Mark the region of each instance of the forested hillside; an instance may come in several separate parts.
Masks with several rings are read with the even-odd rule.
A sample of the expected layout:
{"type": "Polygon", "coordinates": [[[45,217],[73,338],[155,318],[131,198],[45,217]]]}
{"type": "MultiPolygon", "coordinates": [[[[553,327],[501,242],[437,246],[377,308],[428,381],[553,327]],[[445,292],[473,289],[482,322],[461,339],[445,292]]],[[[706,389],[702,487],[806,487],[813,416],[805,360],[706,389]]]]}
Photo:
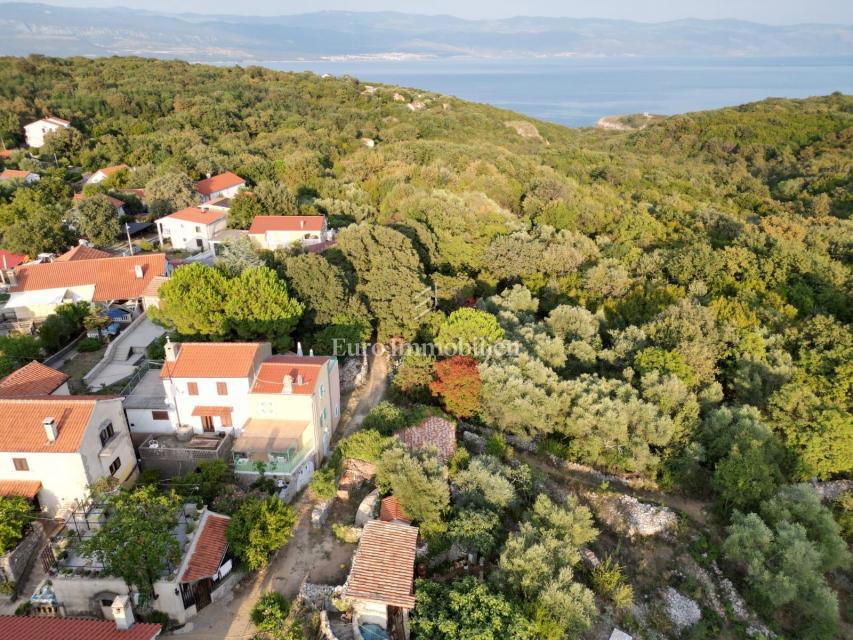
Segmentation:
{"type": "MultiPolygon", "coordinates": [[[[9,148],[22,144],[22,124],[48,113],[70,120],[75,130],[52,139],[47,150],[61,165],[52,169],[15,151],[7,165],[38,170],[44,177],[35,187],[0,188],[0,248],[29,253],[63,249],[71,241],[62,223],[71,203],[72,164],[86,171],[123,163],[135,168],[111,186],[148,189],[229,169],[249,180],[253,190],[234,199],[230,224],[246,228],[255,214],[326,213],[340,230],[336,247],[320,255],[267,256],[305,309],[297,332],[322,353],[336,335],[454,343],[462,339],[510,340],[521,345],[520,355],[435,366],[428,357],[404,357],[395,385],[406,402],[437,398],[450,413],[504,433],[535,440],[541,450],[612,473],[635,473],[666,489],[713,500],[729,538],[722,550],[755,607],[777,623],[798,637],[827,638],[838,632],[839,606],[823,576],[849,563],[836,523],[816,501],[797,500],[791,482],[848,477],[853,466],[851,284],[853,185],[853,97],[837,95],[798,101],[776,99],[734,108],[670,117],[636,132],[573,130],[425,91],[368,85],[353,79],[125,58],[60,60],[3,58],[0,67],[0,136],[9,148]],[[439,309],[421,317],[417,295],[430,283],[438,288],[439,309]],[[454,374],[464,390],[446,383],[454,374]]],[[[222,331],[189,324],[186,332],[221,339],[222,331]]]]}

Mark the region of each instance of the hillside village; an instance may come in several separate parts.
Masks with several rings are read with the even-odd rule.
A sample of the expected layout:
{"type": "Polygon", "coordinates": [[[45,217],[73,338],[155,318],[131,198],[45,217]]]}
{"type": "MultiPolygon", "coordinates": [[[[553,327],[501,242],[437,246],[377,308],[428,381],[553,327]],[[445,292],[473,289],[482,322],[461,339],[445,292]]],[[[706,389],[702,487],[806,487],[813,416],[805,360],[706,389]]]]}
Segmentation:
{"type": "MultiPolygon", "coordinates": [[[[848,630],[850,521],[849,302],[843,295],[848,258],[831,237],[850,201],[838,180],[806,176],[811,192],[797,200],[790,185],[757,186],[761,173],[737,177],[759,202],[715,192],[721,169],[691,158],[668,187],[719,206],[698,213],[657,185],[639,187],[640,172],[605,162],[582,177],[562,155],[576,152],[560,128],[472,110],[456,99],[331,79],[295,79],[254,68],[240,82],[296,83],[376,109],[374,124],[321,128],[345,153],[318,139],[281,160],[264,160],[264,127],[248,152],[208,154],[213,135],[175,128],[195,144],[173,154],[194,168],[165,161],[151,140],[116,151],[119,127],[126,142],[142,124],[115,123],[110,133],[81,107],[28,109],[0,161],[0,637],[139,640],[167,637],[347,640],[473,638],[561,639],[843,637],[848,630]],[[483,126],[483,156],[466,158],[465,136],[483,126]],[[666,244],[679,224],[711,244],[666,244]],[[750,251],[767,253],[775,271],[763,273],[750,251]],[[803,565],[780,559],[789,543],[803,565]],[[638,207],[634,219],[618,218],[618,208],[638,207]],[[735,208],[767,211],[737,219],[735,208]],[[692,170],[701,184],[682,187],[692,170]],[[540,154],[553,165],[530,168],[540,154]]],[[[814,172],[841,170],[849,98],[829,97],[813,117],[838,137],[801,145],[825,160],[814,172]]],[[[584,155],[610,154],[632,134],[630,145],[676,144],[664,117],[635,132],[601,130],[584,155]]],[[[221,150],[252,137],[235,126],[221,150]]],[[[735,162],[760,164],[753,149],[735,162]]],[[[170,62],[151,70],[171,76],[170,62]]]]}

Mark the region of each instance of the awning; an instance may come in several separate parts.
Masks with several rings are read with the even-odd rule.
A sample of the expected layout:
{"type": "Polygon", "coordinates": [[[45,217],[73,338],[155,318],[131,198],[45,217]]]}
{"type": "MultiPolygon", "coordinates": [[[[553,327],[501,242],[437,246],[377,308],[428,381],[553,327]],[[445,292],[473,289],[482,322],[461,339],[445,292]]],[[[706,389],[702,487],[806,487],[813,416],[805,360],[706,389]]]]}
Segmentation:
{"type": "Polygon", "coordinates": [[[233,412],[233,408],[226,406],[196,406],[193,410],[191,415],[195,417],[212,416],[221,417],[229,415],[233,412]]]}
{"type": "Polygon", "coordinates": [[[37,495],[42,485],[41,481],[37,480],[0,480],[0,496],[7,497],[21,497],[30,500],[34,499],[37,495]]]}

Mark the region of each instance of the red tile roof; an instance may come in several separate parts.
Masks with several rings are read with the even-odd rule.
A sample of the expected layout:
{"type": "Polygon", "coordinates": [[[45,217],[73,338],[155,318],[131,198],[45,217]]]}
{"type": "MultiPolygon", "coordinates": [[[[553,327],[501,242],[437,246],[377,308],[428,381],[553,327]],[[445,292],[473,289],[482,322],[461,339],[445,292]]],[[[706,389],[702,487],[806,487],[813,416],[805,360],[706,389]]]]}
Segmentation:
{"type": "Polygon", "coordinates": [[[161,378],[173,377],[180,378],[240,378],[247,377],[252,373],[256,356],[260,347],[260,343],[182,343],[175,345],[179,350],[175,361],[165,361],[161,370],[161,378]]]}
{"type": "Polygon", "coordinates": [[[188,559],[187,565],[181,577],[180,582],[193,582],[200,579],[213,576],[218,570],[227,550],[226,532],[231,518],[208,511],[194,542],[194,546],[188,559]]]}
{"type": "Polygon", "coordinates": [[[207,196],[220,191],[237,186],[245,185],[245,180],[239,176],[231,172],[227,172],[199,181],[195,183],[195,188],[198,193],[207,196]]]}
{"type": "Polygon", "coordinates": [[[0,480],[0,496],[9,497],[21,497],[30,500],[35,498],[42,485],[41,481],[37,480],[0,480]]]}
{"type": "Polygon", "coordinates": [[[106,167],[98,169],[95,173],[99,172],[108,177],[109,176],[120,171],[125,170],[131,168],[125,164],[120,164],[114,166],[106,167]]]}
{"type": "Polygon", "coordinates": [[[431,445],[436,448],[440,459],[447,461],[453,456],[456,447],[455,424],[443,418],[433,416],[424,420],[418,425],[400,431],[396,434],[397,438],[412,450],[418,450],[431,445]]]}
{"type": "Polygon", "coordinates": [[[404,524],[371,520],[365,526],[353,562],[345,590],[345,597],[381,602],[406,609],[412,609],[415,605],[415,599],[412,593],[412,588],[418,531],[416,527],[404,524]]]}
{"type": "Polygon", "coordinates": [[[269,393],[278,394],[282,392],[285,376],[290,375],[293,381],[293,395],[313,394],[320,371],[329,358],[325,356],[295,356],[281,355],[269,358],[262,363],[257,376],[251,389],[250,393],[269,393]],[[302,385],[297,384],[298,375],[302,375],[302,385]]]}
{"type": "Polygon", "coordinates": [[[13,149],[4,149],[0,150],[0,158],[7,159],[11,158],[12,152],[16,150],[13,149]]]}
{"type": "Polygon", "coordinates": [[[317,232],[322,231],[325,220],[325,217],[321,215],[313,215],[309,216],[256,216],[253,220],[249,232],[251,234],[261,234],[271,231],[286,231],[290,232],[297,231],[313,231],[317,232]]]}
{"type": "Polygon", "coordinates": [[[166,276],[154,276],[142,292],[142,297],[157,297],[160,287],[170,279],[166,276]]]}
{"type": "MultiPolygon", "coordinates": [[[[58,117],[52,116],[46,116],[35,122],[43,121],[41,120],[48,122],[65,126],[70,126],[70,121],[65,120],[58,117]]],[[[35,123],[30,123],[33,124],[35,123]]]]}
{"type": "Polygon", "coordinates": [[[114,621],[73,618],[61,618],[0,615],[0,637],[18,640],[151,640],[160,634],[161,625],[149,623],[136,623],[127,631],[119,631],[114,621]]]}
{"type": "Polygon", "coordinates": [[[133,256],[51,262],[19,267],[16,271],[18,285],[10,290],[16,292],[90,285],[95,285],[93,301],[106,301],[138,298],[154,276],[164,275],[166,270],[165,255],[161,253],[133,256]],[[142,267],[142,278],[137,278],[135,268],[138,265],[142,267]]]}
{"type": "MultiPolygon", "coordinates": [[[[108,200],[113,207],[117,209],[124,206],[124,202],[121,200],[112,196],[105,194],[108,200]]],[[[88,196],[82,193],[75,193],[72,198],[72,200],[77,202],[85,200],[88,196]]]]}
{"type": "Polygon", "coordinates": [[[13,268],[23,263],[28,258],[25,255],[15,254],[5,250],[0,250],[0,268],[13,268]]]}
{"type": "Polygon", "coordinates": [[[162,218],[163,219],[173,219],[191,222],[197,224],[201,224],[208,225],[225,218],[226,214],[220,211],[208,211],[195,207],[191,207],[177,211],[162,218]]]}
{"type": "Polygon", "coordinates": [[[32,172],[24,170],[6,169],[0,173],[0,180],[22,180],[27,178],[32,172]]]}
{"type": "Polygon", "coordinates": [[[78,260],[87,260],[105,258],[112,258],[111,254],[107,252],[83,245],[78,245],[70,250],[62,254],[55,259],[55,262],[66,262],[78,260]]]}
{"type": "Polygon", "coordinates": [[[98,401],[109,399],[108,397],[76,396],[44,396],[36,398],[0,398],[0,452],[37,452],[70,453],[78,450],[89,421],[98,401]],[[55,418],[57,429],[57,439],[49,443],[42,422],[48,417],[55,418]]]}
{"type": "Polygon", "coordinates": [[[408,523],[412,522],[405,513],[401,505],[394,495],[383,498],[380,504],[380,515],[379,519],[386,522],[401,521],[408,523]]]}
{"type": "Polygon", "coordinates": [[[36,361],[33,361],[11,373],[0,381],[0,397],[19,397],[49,395],[68,380],[68,375],[36,361]]]}

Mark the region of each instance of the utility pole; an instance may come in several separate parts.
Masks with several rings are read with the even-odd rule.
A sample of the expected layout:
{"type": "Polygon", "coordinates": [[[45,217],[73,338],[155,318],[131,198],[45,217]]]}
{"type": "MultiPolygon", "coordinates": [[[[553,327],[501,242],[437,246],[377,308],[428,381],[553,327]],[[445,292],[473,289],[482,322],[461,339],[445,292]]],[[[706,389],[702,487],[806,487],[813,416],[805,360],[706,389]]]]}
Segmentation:
{"type": "Polygon", "coordinates": [[[129,229],[129,225],[126,221],[125,226],[126,230],[130,256],[134,255],[133,247],[131,239],[131,235],[129,229]]]}

